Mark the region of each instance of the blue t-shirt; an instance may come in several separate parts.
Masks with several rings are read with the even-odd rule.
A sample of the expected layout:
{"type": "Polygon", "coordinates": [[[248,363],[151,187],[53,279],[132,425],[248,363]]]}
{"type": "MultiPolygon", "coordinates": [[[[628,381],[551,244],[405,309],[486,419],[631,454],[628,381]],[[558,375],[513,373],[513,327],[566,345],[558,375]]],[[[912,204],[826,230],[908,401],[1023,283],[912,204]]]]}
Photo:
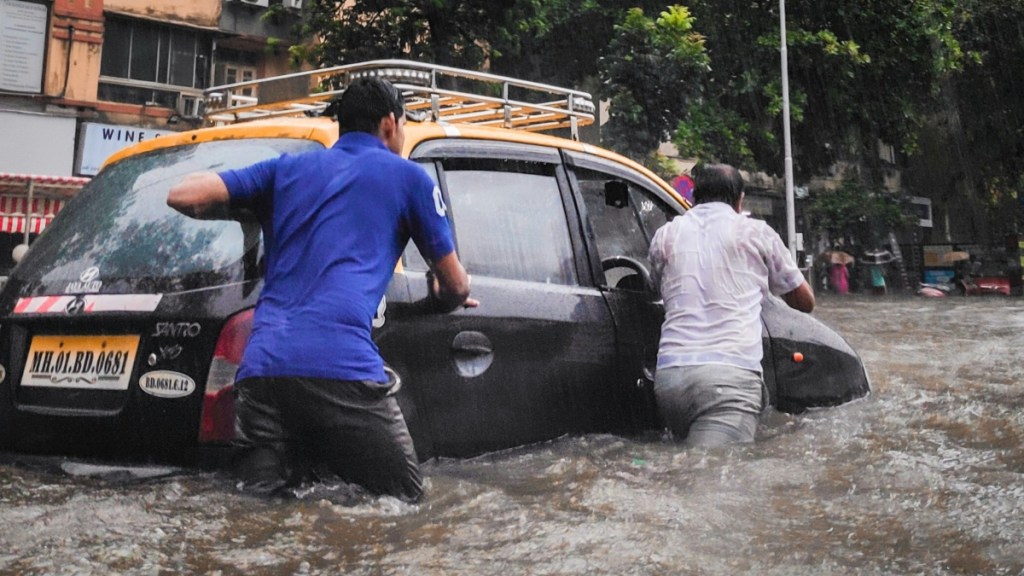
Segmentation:
{"type": "Polygon", "coordinates": [[[252,333],[237,378],[290,376],[386,382],[382,359],[371,337],[372,320],[402,251],[411,237],[425,258],[436,260],[453,252],[454,246],[441,193],[422,167],[391,152],[376,136],[360,132],[344,134],[332,148],[267,160],[246,168],[219,173],[229,191],[232,207],[248,207],[254,211],[262,223],[266,255],[265,284],[257,303],[252,333]]]}

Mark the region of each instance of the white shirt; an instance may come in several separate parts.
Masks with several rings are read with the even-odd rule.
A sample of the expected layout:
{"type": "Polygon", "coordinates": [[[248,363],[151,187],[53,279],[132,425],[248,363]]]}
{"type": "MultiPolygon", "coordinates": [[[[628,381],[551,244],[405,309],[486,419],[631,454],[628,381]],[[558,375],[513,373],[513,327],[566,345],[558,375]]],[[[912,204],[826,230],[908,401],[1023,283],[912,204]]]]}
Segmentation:
{"type": "Polygon", "coordinates": [[[665,312],[658,357],[658,368],[707,364],[725,364],[761,372],[762,347],[760,319],[762,300],[769,292],[779,295],[791,292],[805,281],[778,234],[765,223],[739,214],[730,205],[720,202],[710,202],[697,206],[663,226],[656,232],[650,248],[653,281],[664,299],[665,312]]]}

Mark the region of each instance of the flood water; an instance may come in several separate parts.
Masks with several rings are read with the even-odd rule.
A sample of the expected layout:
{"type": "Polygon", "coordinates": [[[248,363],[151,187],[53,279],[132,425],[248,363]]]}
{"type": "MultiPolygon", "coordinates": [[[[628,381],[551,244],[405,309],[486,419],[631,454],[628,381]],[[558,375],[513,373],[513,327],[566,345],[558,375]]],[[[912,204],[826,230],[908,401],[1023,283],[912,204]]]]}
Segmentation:
{"type": "Polygon", "coordinates": [[[844,406],[795,416],[768,413],[754,445],[709,451],[687,450],[656,437],[632,439],[603,435],[567,439],[464,461],[429,462],[424,468],[430,487],[421,505],[316,492],[297,502],[267,502],[237,495],[225,476],[183,473],[142,481],[106,476],[73,476],[33,467],[0,465],[0,574],[134,574],[581,575],[1024,574],[1024,300],[1015,298],[825,297],[813,315],[840,331],[863,356],[874,388],[873,396],[844,406]]]}

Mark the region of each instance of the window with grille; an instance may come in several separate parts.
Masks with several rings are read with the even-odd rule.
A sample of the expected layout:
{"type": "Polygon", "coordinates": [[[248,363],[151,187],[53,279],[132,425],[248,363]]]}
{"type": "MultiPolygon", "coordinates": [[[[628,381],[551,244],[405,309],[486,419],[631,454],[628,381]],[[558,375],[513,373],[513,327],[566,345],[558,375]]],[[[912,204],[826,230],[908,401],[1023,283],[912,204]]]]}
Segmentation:
{"type": "MultiPolygon", "coordinates": [[[[232,84],[240,82],[248,82],[256,79],[256,69],[251,67],[247,67],[231,65],[224,65],[224,84],[232,84]]],[[[256,96],[255,87],[249,87],[233,92],[237,95],[249,96],[251,97],[256,96]]]]}
{"type": "Polygon", "coordinates": [[[105,23],[104,42],[102,51],[99,96],[101,100],[177,108],[182,94],[193,94],[207,87],[212,49],[212,36],[205,32],[140,20],[110,18],[105,23]]]}

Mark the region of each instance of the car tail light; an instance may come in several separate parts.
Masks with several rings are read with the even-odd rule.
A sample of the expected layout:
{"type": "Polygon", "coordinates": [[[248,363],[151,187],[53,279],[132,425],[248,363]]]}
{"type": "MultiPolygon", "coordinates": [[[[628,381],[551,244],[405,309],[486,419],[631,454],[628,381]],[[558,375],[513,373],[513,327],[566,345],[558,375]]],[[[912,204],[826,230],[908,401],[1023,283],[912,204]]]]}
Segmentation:
{"type": "Polygon", "coordinates": [[[199,442],[225,442],[233,439],[235,430],[234,413],[233,382],[252,329],[253,309],[248,309],[229,318],[222,329],[217,342],[207,379],[200,424],[199,442]]]}

